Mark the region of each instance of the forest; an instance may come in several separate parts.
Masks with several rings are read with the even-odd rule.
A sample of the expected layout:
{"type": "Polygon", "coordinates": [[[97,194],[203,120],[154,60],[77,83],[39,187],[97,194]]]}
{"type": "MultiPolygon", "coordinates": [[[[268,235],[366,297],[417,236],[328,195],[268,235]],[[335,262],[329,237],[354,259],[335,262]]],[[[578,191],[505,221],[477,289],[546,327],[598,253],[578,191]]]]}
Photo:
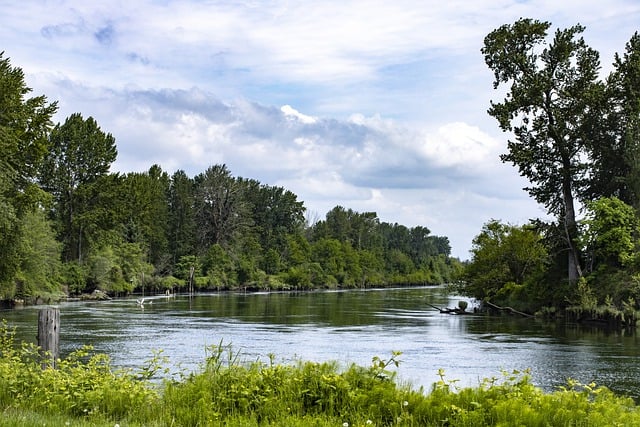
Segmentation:
{"type": "Polygon", "coordinates": [[[215,164],[191,178],[181,169],[170,174],[154,163],[146,172],[118,173],[110,170],[118,154],[115,137],[101,128],[94,118],[75,113],[54,126],[51,119],[57,110],[57,102],[49,102],[44,95],[32,97],[22,70],[1,54],[0,59],[0,231],[0,300],[25,302],[52,301],[69,296],[89,295],[116,296],[139,292],[177,292],[208,290],[299,290],[323,288],[357,288],[450,283],[461,272],[462,264],[450,255],[449,238],[432,235],[426,226],[411,227],[381,222],[375,212],[357,212],[337,205],[321,220],[313,220],[303,204],[292,191],[234,175],[224,164],[215,164]]]}
{"type": "Polygon", "coordinates": [[[337,205],[320,220],[314,220],[296,195],[284,188],[267,185],[253,179],[234,176],[225,164],[215,164],[192,178],[180,169],[170,174],[154,163],[146,172],[114,173],[109,170],[117,155],[116,140],[91,117],[76,113],[54,126],[51,122],[58,106],[43,95],[31,97],[22,70],[0,55],[0,237],[0,300],[43,300],[100,292],[112,296],[133,293],[195,290],[352,288],[453,283],[459,293],[526,313],[594,320],[628,326],[636,323],[640,297],[640,35],[635,32],[604,76],[598,52],[585,43],[581,24],[550,33],[551,23],[522,18],[487,34],[481,53],[504,99],[490,102],[488,111],[508,138],[502,161],[513,165],[530,184],[524,190],[545,209],[552,220],[532,219],[528,224],[510,224],[490,218],[473,240],[470,260],[463,262],[451,257],[448,237],[432,235],[426,226],[409,227],[382,222],[375,212],[359,212],[337,205]]]}
{"type": "Polygon", "coordinates": [[[637,32],[630,38],[622,54],[616,54],[609,74],[603,76],[598,52],[589,46],[581,35],[586,28],[578,25],[549,34],[551,23],[521,18],[513,24],[501,26],[486,36],[482,50],[486,64],[495,76],[493,87],[505,93],[503,101],[490,103],[489,113],[509,137],[506,153],[501,156],[502,161],[514,165],[530,184],[525,190],[536,202],[545,207],[552,221],[533,220],[524,225],[506,224],[498,220],[489,220],[472,242],[472,259],[465,268],[462,291],[479,299],[529,312],[556,316],[560,314],[579,320],[590,320],[628,326],[635,325],[640,294],[640,224],[638,217],[640,206],[640,36],[637,32]]]}

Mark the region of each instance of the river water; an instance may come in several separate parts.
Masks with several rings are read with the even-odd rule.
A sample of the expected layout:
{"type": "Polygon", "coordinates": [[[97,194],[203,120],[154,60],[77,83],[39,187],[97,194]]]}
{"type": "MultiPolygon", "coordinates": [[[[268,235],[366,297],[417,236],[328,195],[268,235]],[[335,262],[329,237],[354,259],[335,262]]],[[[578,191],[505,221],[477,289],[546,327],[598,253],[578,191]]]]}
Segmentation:
{"type": "MultiPolygon", "coordinates": [[[[443,368],[447,379],[457,381],[458,386],[477,386],[483,378],[502,376],[502,372],[529,369],[534,384],[550,392],[572,378],[584,383],[595,382],[638,400],[640,396],[640,347],[636,334],[589,329],[577,325],[511,317],[462,316],[442,314],[431,307],[455,307],[462,298],[449,295],[444,287],[383,290],[329,291],[303,293],[229,293],[146,297],[144,306],[139,306],[134,298],[95,302],[70,302],[60,304],[61,320],[61,352],[63,356],[85,344],[109,355],[114,366],[139,369],[158,351],[167,358],[171,372],[193,372],[201,366],[214,345],[229,345],[242,361],[268,360],[270,353],[278,363],[292,363],[296,361],[337,361],[342,367],[352,363],[369,366],[374,355],[387,360],[393,351],[401,351],[398,381],[429,390],[438,379],[438,370],[443,368]]],[[[0,317],[15,325],[19,339],[35,342],[38,306],[0,311],[0,317]]]]}

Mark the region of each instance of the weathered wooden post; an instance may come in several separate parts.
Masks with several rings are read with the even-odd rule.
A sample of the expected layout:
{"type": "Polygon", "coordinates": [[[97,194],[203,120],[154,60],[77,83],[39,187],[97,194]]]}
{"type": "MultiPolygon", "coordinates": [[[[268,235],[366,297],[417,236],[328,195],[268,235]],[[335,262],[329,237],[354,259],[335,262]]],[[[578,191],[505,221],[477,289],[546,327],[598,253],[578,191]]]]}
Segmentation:
{"type": "Polygon", "coordinates": [[[38,333],[37,338],[43,359],[42,365],[44,369],[48,364],[46,359],[51,359],[50,366],[54,368],[56,367],[56,362],[59,356],[59,339],[60,313],[58,308],[49,307],[44,309],[39,310],[38,317],[38,333]]]}

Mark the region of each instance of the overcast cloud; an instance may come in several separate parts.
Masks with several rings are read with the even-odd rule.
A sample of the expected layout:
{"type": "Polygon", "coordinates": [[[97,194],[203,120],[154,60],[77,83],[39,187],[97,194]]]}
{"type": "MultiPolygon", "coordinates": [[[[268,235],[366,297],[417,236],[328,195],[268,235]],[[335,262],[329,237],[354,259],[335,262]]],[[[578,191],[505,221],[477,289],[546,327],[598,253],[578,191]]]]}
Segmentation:
{"type": "Polygon", "coordinates": [[[467,260],[472,239],[490,218],[520,224],[545,213],[521,188],[527,184],[512,166],[501,164],[498,155],[506,150],[507,137],[486,113],[490,99],[501,99],[492,88],[492,77],[480,53],[484,36],[499,26],[526,17],[553,22],[553,30],[581,23],[587,27],[584,36],[589,45],[600,51],[604,74],[610,70],[614,52],[620,52],[640,25],[640,3],[636,0],[601,0],[355,1],[220,1],[184,0],[72,1],[58,0],[34,1],[0,0],[0,51],[22,70],[33,93],[59,102],[58,123],[76,111],[95,118],[103,130],[115,136],[119,153],[113,171],[146,171],[154,162],[170,173],[182,168],[192,177],[214,164],[225,163],[233,174],[292,190],[312,214],[322,217],[336,204],[359,211],[375,211],[382,221],[429,228],[434,234],[450,238],[454,255],[467,260]]]}

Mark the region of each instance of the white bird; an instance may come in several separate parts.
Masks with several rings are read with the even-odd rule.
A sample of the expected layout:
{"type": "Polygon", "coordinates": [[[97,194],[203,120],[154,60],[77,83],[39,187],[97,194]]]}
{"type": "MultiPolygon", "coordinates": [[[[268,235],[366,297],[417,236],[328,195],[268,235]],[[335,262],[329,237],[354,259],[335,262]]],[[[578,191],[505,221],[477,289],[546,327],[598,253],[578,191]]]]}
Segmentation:
{"type": "Polygon", "coordinates": [[[144,304],[145,298],[143,298],[138,300],[137,299],[137,304],[142,307],[144,306],[144,304]]]}

